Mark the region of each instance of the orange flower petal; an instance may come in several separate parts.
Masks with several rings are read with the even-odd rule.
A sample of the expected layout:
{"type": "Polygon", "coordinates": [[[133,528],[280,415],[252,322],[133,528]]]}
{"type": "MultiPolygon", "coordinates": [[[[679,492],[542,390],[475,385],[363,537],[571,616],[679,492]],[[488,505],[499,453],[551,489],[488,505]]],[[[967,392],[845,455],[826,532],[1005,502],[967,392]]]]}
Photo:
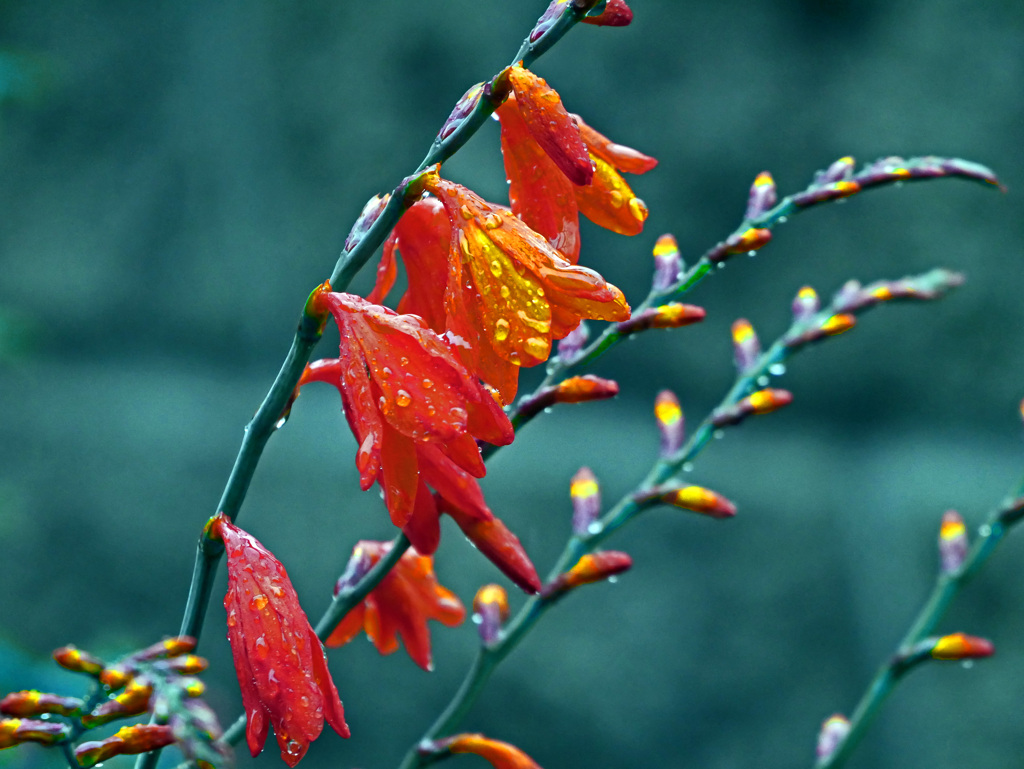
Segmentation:
{"type": "Polygon", "coordinates": [[[489,761],[495,769],[541,769],[538,765],[525,753],[511,744],[487,738],[480,734],[462,734],[454,737],[448,745],[448,750],[453,753],[474,753],[489,761]]]}
{"type": "Polygon", "coordinates": [[[627,146],[615,143],[593,128],[585,123],[579,115],[572,114],[580,129],[581,135],[591,155],[599,158],[620,171],[636,174],[643,174],[657,166],[658,160],[627,146]]]}
{"type": "Polygon", "coordinates": [[[581,185],[590,183],[593,173],[590,157],[575,120],[565,109],[558,94],[547,85],[546,81],[521,66],[517,65],[509,68],[507,74],[521,114],[531,134],[565,176],[574,184],[581,185]]]}
{"type": "Polygon", "coordinates": [[[591,185],[577,187],[573,189],[580,212],[596,224],[617,233],[630,236],[639,234],[648,215],[648,210],[642,200],[634,195],[630,187],[612,165],[601,158],[594,156],[595,172],[591,185]]]}

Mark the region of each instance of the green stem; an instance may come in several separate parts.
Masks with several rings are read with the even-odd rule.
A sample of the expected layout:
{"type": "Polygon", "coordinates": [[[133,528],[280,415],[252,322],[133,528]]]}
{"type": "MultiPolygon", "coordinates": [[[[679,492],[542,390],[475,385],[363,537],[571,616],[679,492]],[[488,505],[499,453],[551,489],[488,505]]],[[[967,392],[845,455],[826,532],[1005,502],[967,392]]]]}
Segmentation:
{"type": "MultiPolygon", "coordinates": [[[[907,650],[934,633],[936,627],[963,586],[980,571],[1010,528],[1002,522],[1004,514],[1013,500],[1024,493],[1024,477],[1006,502],[990,513],[986,523],[979,527],[979,536],[973,544],[962,567],[953,574],[939,573],[931,593],[899,645],[899,651],[907,650]]],[[[899,653],[880,667],[855,709],[850,719],[850,731],[832,755],[816,764],[816,769],[836,769],[844,764],[863,737],[889,695],[902,677],[902,671],[898,663],[899,653]]]]}

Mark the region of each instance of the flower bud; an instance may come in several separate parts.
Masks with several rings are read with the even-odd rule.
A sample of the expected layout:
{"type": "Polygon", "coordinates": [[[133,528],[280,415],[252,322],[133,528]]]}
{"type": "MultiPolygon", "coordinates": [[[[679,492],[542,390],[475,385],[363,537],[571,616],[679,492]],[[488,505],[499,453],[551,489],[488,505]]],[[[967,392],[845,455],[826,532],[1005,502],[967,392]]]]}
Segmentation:
{"type": "Polygon", "coordinates": [[[678,400],[674,393],[669,390],[663,390],[656,396],[654,411],[661,437],[660,455],[664,458],[673,456],[681,447],[685,438],[685,419],[678,400]]]}
{"type": "Polygon", "coordinates": [[[58,722],[26,719],[14,718],[10,719],[0,719],[0,749],[11,747],[26,742],[34,742],[45,745],[52,745],[66,739],[70,736],[71,730],[69,726],[58,722]]]}
{"type": "Polygon", "coordinates": [[[931,656],[936,659],[952,661],[990,657],[994,653],[994,645],[986,639],[969,635],[959,632],[935,639],[930,652],[931,656]]]}
{"type": "Polygon", "coordinates": [[[816,755],[819,763],[826,761],[832,756],[849,734],[851,726],[847,718],[841,714],[834,714],[823,722],[817,739],[816,755]]]}
{"type": "Polygon", "coordinates": [[[678,282],[683,271],[684,267],[676,239],[670,234],[664,234],[657,239],[653,252],[655,264],[655,271],[653,281],[653,290],[658,291],[664,291],[678,282]]]}
{"type": "Polygon", "coordinates": [[[844,313],[838,313],[830,317],[821,325],[820,329],[823,334],[829,336],[833,336],[841,334],[853,328],[856,324],[856,318],[852,314],[844,313]]]}
{"type": "Polygon", "coordinates": [[[392,194],[388,193],[382,196],[376,195],[368,200],[345,240],[343,248],[343,252],[349,252],[359,243],[379,217],[386,207],[390,200],[392,194]]]}
{"type": "Polygon", "coordinates": [[[616,551],[605,551],[583,555],[571,569],[559,575],[556,579],[544,586],[541,592],[541,597],[546,600],[558,597],[579,586],[608,579],[631,568],[632,560],[628,554],[616,551]]]}
{"type": "Polygon", "coordinates": [[[175,740],[171,727],[166,725],[138,725],[130,727],[123,727],[114,735],[104,740],[84,742],[75,751],[75,756],[81,767],[92,767],[98,763],[116,755],[145,753],[172,744],[175,740]]]}
{"type": "Polygon", "coordinates": [[[77,698],[60,696],[35,690],[27,690],[11,693],[0,699],[0,713],[11,716],[25,717],[46,714],[54,714],[66,716],[78,715],[83,705],[83,701],[77,698]]]}
{"type": "Polygon", "coordinates": [[[687,486],[660,490],[658,496],[663,503],[702,514],[717,518],[726,518],[734,516],[736,512],[736,506],[728,499],[714,491],[698,486],[687,486]]]}
{"type": "Polygon", "coordinates": [[[724,250],[718,258],[714,258],[710,261],[721,261],[731,255],[746,253],[758,250],[769,242],[772,236],[771,231],[765,228],[750,228],[742,232],[732,235],[724,243],[724,250]]]}
{"type": "Polygon", "coordinates": [[[578,403],[611,398],[619,394],[619,387],[616,382],[591,375],[575,376],[562,381],[554,389],[554,403],[578,403]]]}
{"type": "Polygon", "coordinates": [[[344,591],[350,590],[360,583],[381,555],[370,553],[367,548],[361,543],[355,546],[345,570],[338,580],[334,588],[333,595],[337,596],[344,591]]]}
{"type": "Polygon", "coordinates": [[[591,533],[591,528],[595,523],[600,515],[601,507],[600,489],[596,477],[588,467],[582,467],[572,478],[570,488],[573,510],[572,526],[574,534],[581,537],[591,533]]]}
{"type": "Polygon", "coordinates": [[[804,207],[823,202],[847,197],[857,193],[861,190],[861,185],[857,181],[846,180],[834,182],[820,186],[813,186],[803,192],[794,195],[791,199],[794,205],[798,207],[804,207]]]}
{"type": "Polygon", "coordinates": [[[834,162],[824,171],[820,171],[815,175],[814,182],[815,187],[836,182],[849,180],[852,177],[855,164],[854,158],[850,156],[846,156],[834,162]]]}
{"type": "Polygon", "coordinates": [[[633,18],[633,13],[624,0],[607,0],[604,8],[599,14],[593,15],[589,14],[582,19],[583,23],[601,26],[610,26],[619,27],[629,25],[633,18]]]}
{"type": "Polygon", "coordinates": [[[437,137],[440,142],[446,139],[461,125],[477,106],[484,91],[484,83],[478,83],[470,88],[459,100],[451,113],[443,125],[437,137]]]}
{"type": "Polygon", "coordinates": [[[92,728],[117,719],[141,714],[148,710],[153,689],[151,685],[145,682],[132,679],[128,684],[123,692],[114,698],[104,702],[82,717],[82,724],[87,728],[92,728]]]}
{"type": "Polygon", "coordinates": [[[483,644],[490,644],[498,639],[502,624],[510,617],[510,612],[507,594],[504,588],[496,584],[490,584],[482,587],[477,591],[473,601],[474,621],[478,623],[479,633],[483,644]]]}
{"type": "Polygon", "coordinates": [[[938,545],[940,554],[941,570],[942,574],[951,575],[957,573],[962,567],[967,555],[969,544],[967,532],[962,516],[956,510],[948,510],[943,516],[940,528],[938,545]]]}
{"type": "Polygon", "coordinates": [[[786,390],[767,388],[755,392],[741,400],[731,407],[717,410],[712,417],[712,424],[716,427],[728,426],[737,424],[750,415],[766,414],[784,407],[792,402],[793,398],[792,394],[786,390]]]}
{"type": "Polygon", "coordinates": [[[557,343],[558,358],[562,363],[567,364],[573,363],[579,356],[589,338],[589,332],[585,321],[581,321],[577,327],[557,343]]]}
{"type": "Polygon", "coordinates": [[[69,645],[55,650],[52,655],[54,660],[61,666],[71,671],[83,673],[93,676],[98,676],[104,668],[104,663],[98,658],[73,646],[69,645]]]}
{"type": "Polygon", "coordinates": [[[804,286],[798,292],[792,304],[792,309],[794,322],[800,323],[810,320],[820,309],[820,301],[818,295],[812,287],[808,286],[804,286]]]}
{"type": "Polygon", "coordinates": [[[740,375],[744,375],[756,366],[761,354],[761,347],[757,336],[750,322],[745,319],[737,319],[732,326],[732,334],[735,364],[740,375]]]}
{"type": "Polygon", "coordinates": [[[777,192],[775,183],[769,171],[762,171],[755,179],[751,188],[745,215],[745,220],[749,221],[757,218],[774,207],[777,201],[777,192]]]}

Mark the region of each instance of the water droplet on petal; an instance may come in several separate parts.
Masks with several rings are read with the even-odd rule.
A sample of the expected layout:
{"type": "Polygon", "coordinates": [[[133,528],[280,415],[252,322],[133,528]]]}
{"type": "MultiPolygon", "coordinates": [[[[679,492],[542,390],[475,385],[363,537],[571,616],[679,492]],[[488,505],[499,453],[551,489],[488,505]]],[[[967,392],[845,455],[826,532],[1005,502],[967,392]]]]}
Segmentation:
{"type": "Polygon", "coordinates": [[[496,278],[501,276],[502,270],[500,262],[496,260],[492,260],[489,265],[490,272],[496,278]]]}
{"type": "Polygon", "coordinates": [[[485,217],[483,221],[484,227],[487,229],[495,229],[501,227],[503,223],[502,217],[496,213],[492,213],[485,217]]]}
{"type": "Polygon", "coordinates": [[[464,219],[469,220],[473,218],[474,214],[473,210],[467,204],[463,204],[460,208],[460,214],[464,219]]]}
{"type": "Polygon", "coordinates": [[[524,345],[527,352],[535,358],[544,359],[547,357],[550,350],[549,342],[545,339],[534,337],[526,338],[524,345]]]}
{"type": "Polygon", "coordinates": [[[502,298],[507,299],[510,294],[510,288],[506,285],[502,285],[500,288],[500,293],[502,298]]]}
{"type": "Polygon", "coordinates": [[[537,287],[537,296],[541,297],[545,297],[545,292],[543,288],[541,287],[537,287]]]}
{"type": "Polygon", "coordinates": [[[265,608],[269,600],[265,594],[258,594],[252,598],[249,603],[250,608],[255,611],[259,611],[265,608]]]}
{"type": "Polygon", "coordinates": [[[635,219],[641,221],[645,221],[648,215],[648,210],[643,200],[635,197],[629,201],[629,208],[630,212],[635,219]]]}
{"type": "Polygon", "coordinates": [[[500,342],[504,341],[508,338],[510,330],[510,324],[506,319],[501,318],[496,321],[494,335],[496,340],[500,342]]]}
{"type": "Polygon", "coordinates": [[[395,401],[398,406],[403,408],[409,406],[412,401],[410,394],[404,390],[398,390],[395,397],[395,401]]]}
{"type": "Polygon", "coordinates": [[[609,195],[609,202],[613,207],[618,208],[622,206],[624,201],[623,196],[620,192],[616,191],[612,191],[609,195]]]}
{"type": "Polygon", "coordinates": [[[459,422],[465,422],[468,417],[467,411],[460,407],[454,407],[450,409],[449,414],[452,421],[459,422]]]}

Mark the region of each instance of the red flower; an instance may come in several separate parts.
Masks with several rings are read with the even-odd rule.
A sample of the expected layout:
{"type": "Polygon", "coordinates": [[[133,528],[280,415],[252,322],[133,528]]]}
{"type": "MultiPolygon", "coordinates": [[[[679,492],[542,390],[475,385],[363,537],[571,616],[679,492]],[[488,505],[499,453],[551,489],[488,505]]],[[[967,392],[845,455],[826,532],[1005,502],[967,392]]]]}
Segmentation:
{"type": "MultiPolygon", "coordinates": [[[[450,627],[460,624],[465,617],[465,609],[455,594],[439,584],[433,572],[432,557],[422,555],[411,549],[404,553],[396,565],[356,608],[352,610],[335,628],[326,641],[327,646],[342,646],[364,630],[381,654],[390,654],[397,650],[400,636],[410,657],[423,669],[432,670],[430,639],[427,619],[437,620],[450,627]]],[[[360,541],[354,549],[348,572],[342,579],[359,578],[391,549],[391,542],[360,541]]]]}
{"type": "Polygon", "coordinates": [[[447,337],[456,345],[466,365],[497,390],[507,404],[515,397],[519,366],[533,366],[548,360],[553,339],[564,338],[583,319],[626,320],[630,309],[621,291],[592,270],[572,265],[544,239],[506,209],[487,203],[469,190],[439,177],[435,172],[422,176],[422,185],[442,202],[452,228],[447,264],[448,272],[445,299],[447,337]]]}
{"type": "Polygon", "coordinates": [[[621,234],[634,235],[641,231],[648,212],[645,206],[633,193],[618,171],[641,174],[654,167],[658,161],[630,148],[616,144],[585,124],[578,115],[569,114],[574,130],[551,131],[552,123],[561,127],[560,122],[529,119],[529,115],[547,109],[551,112],[562,110],[561,102],[542,97],[548,90],[544,81],[521,67],[512,67],[509,72],[512,83],[524,80],[539,83],[535,88],[518,87],[496,111],[501,124],[501,142],[507,177],[510,183],[511,210],[533,229],[541,234],[572,263],[577,262],[579,251],[578,213],[582,213],[596,224],[621,234]],[[587,180],[567,172],[550,147],[564,142],[573,147],[578,139],[584,143],[593,171],[587,180]]]}
{"type": "Polygon", "coordinates": [[[488,738],[481,734],[463,733],[439,742],[438,747],[444,747],[451,753],[473,753],[487,760],[496,769],[541,769],[538,765],[525,753],[511,744],[488,738]]]}
{"type": "Polygon", "coordinates": [[[363,490],[379,481],[393,523],[403,529],[418,552],[428,556],[436,550],[440,537],[439,512],[448,512],[473,542],[522,588],[536,593],[540,580],[518,541],[490,511],[475,480],[486,472],[475,438],[499,445],[511,443],[514,430],[493,394],[465,368],[449,345],[414,315],[400,315],[352,295],[334,293],[321,297],[340,327],[340,358],[316,361],[307,367],[299,384],[320,380],[336,386],[341,394],[344,412],[359,445],[356,462],[363,490]]]}
{"type": "Polygon", "coordinates": [[[224,603],[227,614],[228,634],[247,718],[246,740],[253,756],[261,753],[271,723],[284,761],[293,768],[304,755],[310,743],[321,734],[324,718],[341,737],[350,737],[341,702],[329,673],[323,648],[304,614],[284,568],[260,542],[219,514],[207,525],[210,535],[223,541],[227,555],[228,589],[224,603]]]}

